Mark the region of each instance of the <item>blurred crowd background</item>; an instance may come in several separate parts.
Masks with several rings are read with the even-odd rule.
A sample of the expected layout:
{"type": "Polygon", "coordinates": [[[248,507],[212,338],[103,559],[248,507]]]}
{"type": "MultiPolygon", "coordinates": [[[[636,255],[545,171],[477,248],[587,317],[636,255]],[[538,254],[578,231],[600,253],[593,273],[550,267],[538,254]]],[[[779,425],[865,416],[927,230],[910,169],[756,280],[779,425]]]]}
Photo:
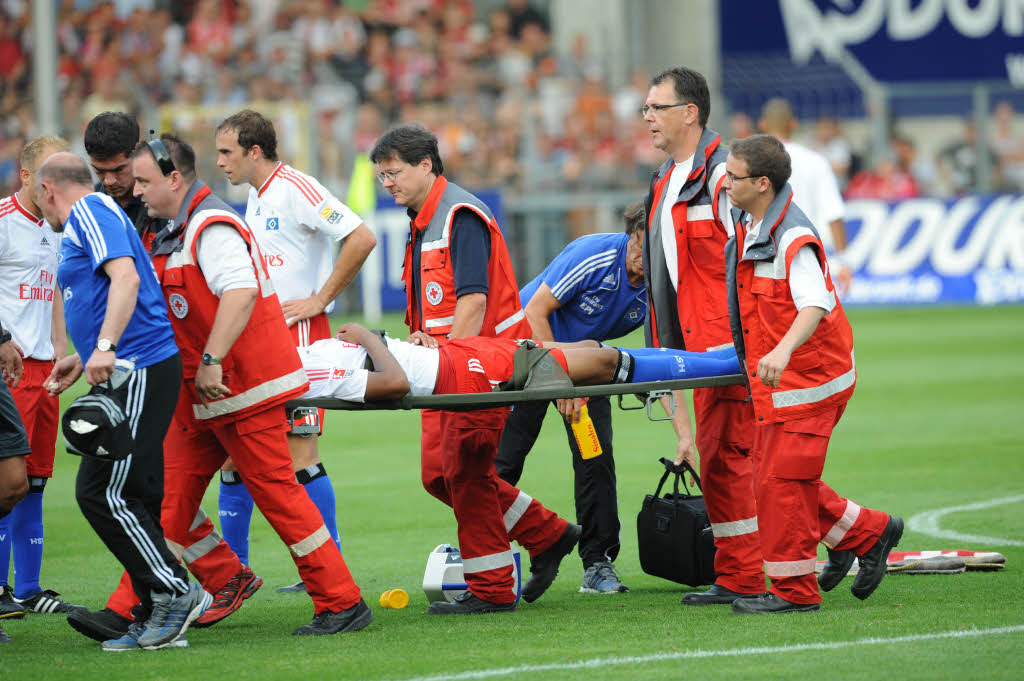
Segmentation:
{"type": "MultiPolygon", "coordinates": [[[[651,73],[638,69],[613,85],[597,57],[602,46],[590,44],[584,32],[573,36],[566,51],[554,48],[547,1],[535,0],[118,0],[113,2],[59,0],[57,33],[62,134],[80,145],[82,128],[91,117],[107,109],[134,112],[145,125],[175,129],[202,146],[213,142],[209,120],[247,106],[300,112],[291,125],[311,131],[312,143],[299,142],[291,162],[317,173],[326,185],[343,190],[357,154],[365,150],[393,122],[418,120],[437,133],[448,175],[471,189],[496,188],[511,194],[645,189],[652,169],[662,161],[639,114],[651,73]]],[[[991,129],[979,133],[968,118],[944,140],[915,139],[915,130],[893,122],[887,151],[870,154],[862,136],[848,134],[858,123],[829,116],[802,122],[797,139],[827,155],[848,198],[960,195],[975,187],[978,159],[977,135],[983,134],[993,161],[991,186],[997,191],[1024,191],[1024,138],[1021,117],[1007,101],[994,103],[991,129]]],[[[33,96],[31,6],[29,0],[0,0],[0,190],[6,195],[17,189],[18,154],[25,140],[36,134],[33,96]]],[[[727,141],[756,131],[757,111],[729,111],[727,102],[711,119],[727,141]]]]}

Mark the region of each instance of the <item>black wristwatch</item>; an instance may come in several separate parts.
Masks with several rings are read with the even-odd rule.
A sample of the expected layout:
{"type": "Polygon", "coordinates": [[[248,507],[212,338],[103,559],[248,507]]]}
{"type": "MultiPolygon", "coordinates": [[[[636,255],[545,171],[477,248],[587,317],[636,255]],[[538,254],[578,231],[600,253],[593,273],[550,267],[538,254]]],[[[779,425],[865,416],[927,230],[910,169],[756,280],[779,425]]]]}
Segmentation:
{"type": "Polygon", "coordinates": [[[116,345],[109,339],[105,338],[101,338],[97,340],[96,349],[103,352],[112,351],[116,351],[116,345]]]}
{"type": "Polygon", "coordinates": [[[0,325],[0,344],[2,344],[12,340],[12,336],[10,332],[9,332],[0,325]]]}
{"type": "Polygon", "coordinates": [[[221,358],[216,357],[208,353],[204,353],[201,359],[201,363],[208,366],[211,365],[217,365],[221,364],[221,358]]]}

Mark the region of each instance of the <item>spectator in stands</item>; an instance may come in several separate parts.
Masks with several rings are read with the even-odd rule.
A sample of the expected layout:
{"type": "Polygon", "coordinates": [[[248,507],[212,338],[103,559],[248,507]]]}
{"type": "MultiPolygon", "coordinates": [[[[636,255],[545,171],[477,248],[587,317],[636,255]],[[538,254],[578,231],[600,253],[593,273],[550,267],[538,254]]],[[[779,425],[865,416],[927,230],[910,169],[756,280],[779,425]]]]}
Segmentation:
{"type": "Polygon", "coordinates": [[[751,115],[743,111],[736,111],[731,114],[729,118],[729,125],[732,141],[746,138],[756,133],[751,115]]]}
{"type": "MultiPolygon", "coordinates": [[[[564,57],[553,52],[548,15],[526,0],[510,0],[487,15],[478,16],[471,0],[372,0],[362,8],[332,0],[306,2],[195,0],[186,3],[144,2],[102,3],[62,2],[58,18],[57,44],[63,133],[75,139],[88,119],[106,109],[152,112],[167,102],[197,104],[281,102],[306,100],[320,92],[337,90],[341,81],[353,83],[357,95],[332,107],[332,116],[320,116],[316,136],[343,149],[355,130],[359,106],[370,102],[382,116],[371,138],[395,120],[424,120],[423,111],[454,130],[446,135],[458,145],[444,151],[452,172],[467,186],[480,187],[514,178],[520,188],[530,150],[514,133],[503,129],[496,114],[506,100],[513,100],[522,113],[515,133],[538,124],[552,141],[568,137],[562,127],[578,98],[588,107],[586,133],[591,136],[610,106],[618,122],[612,135],[602,135],[592,151],[599,161],[611,156],[631,171],[616,173],[601,186],[638,189],[646,186],[646,174],[632,171],[661,161],[632,114],[646,94],[646,73],[633,74],[631,85],[612,92],[582,40],[564,57]]],[[[0,167],[15,160],[22,146],[3,144],[10,137],[36,134],[28,68],[30,2],[5,2],[0,20],[0,167]]],[[[170,117],[181,132],[210,123],[205,117],[177,110],[170,117]]],[[[558,173],[559,180],[539,183],[554,191],[572,186],[574,173],[558,173]]],[[[347,168],[346,160],[326,156],[332,167],[347,168]]],[[[562,148],[578,154],[578,140],[562,148]]]]}
{"type": "Polygon", "coordinates": [[[890,152],[882,156],[873,168],[864,170],[856,174],[851,180],[845,192],[845,198],[849,199],[872,198],[890,201],[897,201],[918,196],[920,192],[912,175],[900,166],[896,155],[890,152]]]}
{"type": "Polygon", "coordinates": [[[854,168],[854,158],[849,143],[841,134],[838,117],[833,116],[820,116],[815,123],[813,138],[810,147],[824,156],[829,162],[841,190],[845,188],[849,181],[854,168]]]}
{"type": "Polygon", "coordinates": [[[993,112],[993,126],[990,140],[997,164],[995,188],[1000,191],[1024,191],[1024,135],[1015,129],[1015,114],[1012,104],[1008,101],[1000,101],[993,112]]]}
{"type": "Polygon", "coordinates": [[[901,168],[912,176],[921,194],[933,195],[939,192],[939,182],[940,178],[937,166],[929,156],[918,152],[912,140],[903,134],[897,133],[892,136],[890,144],[901,168]]]}
{"type": "Polygon", "coordinates": [[[963,123],[963,131],[961,137],[940,150],[938,157],[941,171],[944,176],[944,181],[955,195],[963,195],[976,189],[978,175],[977,128],[972,118],[964,118],[963,123]]]}

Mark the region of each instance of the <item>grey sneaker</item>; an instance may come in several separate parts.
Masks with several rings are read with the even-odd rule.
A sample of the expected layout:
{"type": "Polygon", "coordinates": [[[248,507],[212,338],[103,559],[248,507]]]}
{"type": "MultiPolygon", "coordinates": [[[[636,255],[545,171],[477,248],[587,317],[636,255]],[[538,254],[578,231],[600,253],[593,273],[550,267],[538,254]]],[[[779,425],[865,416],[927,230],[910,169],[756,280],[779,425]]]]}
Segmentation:
{"type": "Polygon", "coordinates": [[[196,583],[192,583],[188,592],[182,596],[174,597],[169,594],[152,593],[153,609],[151,617],[146,621],[143,632],[138,636],[138,645],[147,650],[153,650],[167,647],[185,633],[191,623],[205,612],[212,602],[212,596],[196,583]]]}
{"type": "Polygon", "coordinates": [[[629,592],[628,587],[620,581],[614,570],[614,566],[611,562],[603,561],[592,565],[585,570],[579,592],[584,593],[614,593],[629,592]]]}
{"type": "MultiPolygon", "coordinates": [[[[122,652],[140,650],[142,649],[137,640],[144,630],[144,624],[133,621],[127,632],[119,638],[108,640],[101,643],[101,650],[108,652],[122,652]]],[[[188,642],[183,636],[179,636],[179,638],[167,646],[169,648],[183,648],[189,646],[188,642]]]]}

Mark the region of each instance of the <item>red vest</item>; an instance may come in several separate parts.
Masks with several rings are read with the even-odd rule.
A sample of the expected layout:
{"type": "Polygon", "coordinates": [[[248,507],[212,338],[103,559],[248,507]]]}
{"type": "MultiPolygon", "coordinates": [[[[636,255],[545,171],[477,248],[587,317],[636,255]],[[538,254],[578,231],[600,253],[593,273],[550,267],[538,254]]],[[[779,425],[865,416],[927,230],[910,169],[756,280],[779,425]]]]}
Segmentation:
{"type": "Polygon", "coordinates": [[[846,403],[852,395],[856,381],[852,329],[835,293],[821,241],[803,212],[791,202],[792,192],[788,184],[770,206],[760,227],[764,235],[752,245],[745,256],[741,255],[746,232],[746,214],[736,211],[735,240],[729,243],[728,256],[733,332],[740,357],[744,360],[757,424],[788,421],[817,414],[846,403]],[[798,313],[789,284],[790,267],[797,251],[807,245],[814,247],[825,278],[826,288],[836,306],[823,318],[810,338],[794,351],[777,388],[768,387],[755,376],[759,360],[777,346],[792,325],[798,313]]]}
{"type": "MultiPolygon", "coordinates": [[[[729,237],[717,212],[719,196],[723,191],[727,150],[720,146],[720,136],[706,129],[698,145],[690,175],[677,196],[664,195],[676,165],[669,159],[652,182],[649,204],[644,266],[649,295],[649,322],[652,332],[648,342],[654,347],[672,347],[701,352],[732,345],[726,296],[724,247],[729,237]],[[662,212],[671,211],[677,260],[677,287],[674,292],[666,272],[661,238],[662,212]],[[653,229],[657,235],[651,239],[653,229]]],[[[729,386],[716,390],[720,398],[746,400],[747,392],[740,386],[729,386]]]]}
{"type": "Polygon", "coordinates": [[[196,194],[190,206],[183,230],[177,235],[182,247],[169,254],[154,256],[153,261],[167,301],[169,316],[182,357],[184,385],[179,400],[176,416],[185,423],[212,424],[236,421],[247,415],[273,407],[304,393],[308,387],[308,382],[268,274],[263,266],[257,242],[244,222],[204,186],[196,194]],[[220,301],[209,288],[205,277],[198,266],[197,247],[201,231],[211,224],[226,224],[236,228],[248,245],[257,281],[258,295],[251,315],[244,329],[222,361],[223,382],[233,394],[203,406],[198,397],[194,380],[220,301]]]}
{"type": "Polygon", "coordinates": [[[485,314],[479,335],[488,337],[529,338],[532,332],[521,306],[519,292],[507,247],[497,224],[486,205],[470,193],[439,175],[435,180],[424,204],[411,225],[413,237],[407,244],[403,272],[407,298],[406,322],[411,331],[421,330],[445,343],[451,330],[457,300],[450,248],[450,234],[452,222],[457,210],[469,209],[478,214],[488,226],[490,234],[490,257],[488,265],[488,290],[485,314]],[[418,232],[422,232],[419,272],[412,272],[412,249],[418,232]],[[414,297],[413,277],[419,278],[419,300],[414,297]]]}

